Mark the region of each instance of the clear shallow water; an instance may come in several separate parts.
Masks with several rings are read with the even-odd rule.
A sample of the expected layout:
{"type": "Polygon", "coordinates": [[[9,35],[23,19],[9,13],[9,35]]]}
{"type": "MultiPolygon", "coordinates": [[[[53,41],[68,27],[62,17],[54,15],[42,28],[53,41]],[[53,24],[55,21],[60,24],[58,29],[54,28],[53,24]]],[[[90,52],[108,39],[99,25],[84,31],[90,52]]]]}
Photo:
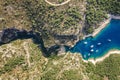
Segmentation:
{"type": "Polygon", "coordinates": [[[70,51],[74,53],[75,52],[77,52],[83,55],[81,56],[86,60],[88,60],[90,58],[96,58],[104,56],[106,54],[107,54],[108,51],[112,49],[119,49],[120,51],[120,20],[118,20],[112,19],[109,24],[94,37],[91,36],[86,38],[83,40],[77,42],[75,46],[70,49],[70,51]]]}

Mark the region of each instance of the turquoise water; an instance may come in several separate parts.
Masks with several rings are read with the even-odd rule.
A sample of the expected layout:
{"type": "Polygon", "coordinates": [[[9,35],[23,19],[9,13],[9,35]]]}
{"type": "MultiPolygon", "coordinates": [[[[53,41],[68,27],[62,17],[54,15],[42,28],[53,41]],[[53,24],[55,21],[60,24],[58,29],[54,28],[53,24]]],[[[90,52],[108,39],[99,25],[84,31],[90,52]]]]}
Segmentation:
{"type": "Polygon", "coordinates": [[[120,20],[118,20],[112,19],[109,24],[94,37],[91,36],[86,38],[83,40],[77,42],[75,46],[70,49],[70,51],[74,53],[77,52],[83,55],[81,56],[86,60],[88,60],[90,58],[95,58],[93,59],[104,56],[106,54],[107,54],[108,51],[112,49],[120,49],[120,20]]]}

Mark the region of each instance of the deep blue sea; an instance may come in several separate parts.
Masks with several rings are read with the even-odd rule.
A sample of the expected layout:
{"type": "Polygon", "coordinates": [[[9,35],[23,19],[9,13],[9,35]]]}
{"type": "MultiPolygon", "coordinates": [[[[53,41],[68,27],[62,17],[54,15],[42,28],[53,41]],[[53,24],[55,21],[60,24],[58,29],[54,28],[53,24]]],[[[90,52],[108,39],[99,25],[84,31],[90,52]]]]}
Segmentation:
{"type": "Polygon", "coordinates": [[[112,49],[120,49],[120,20],[118,20],[112,19],[109,24],[94,37],[90,36],[91,37],[87,37],[83,40],[78,41],[75,46],[70,49],[70,51],[74,53],[76,52],[82,54],[83,59],[88,60],[90,58],[94,58],[94,59],[104,56],[109,51],[112,49]]]}

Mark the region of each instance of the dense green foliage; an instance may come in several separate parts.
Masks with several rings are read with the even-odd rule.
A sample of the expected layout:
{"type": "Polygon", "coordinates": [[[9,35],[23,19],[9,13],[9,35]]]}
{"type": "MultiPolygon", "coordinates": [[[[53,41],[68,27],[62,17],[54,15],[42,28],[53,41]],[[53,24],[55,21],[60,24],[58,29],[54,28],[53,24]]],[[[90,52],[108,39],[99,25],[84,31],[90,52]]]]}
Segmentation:
{"type": "Polygon", "coordinates": [[[92,33],[95,27],[96,29],[97,25],[97,24],[107,18],[107,14],[111,14],[118,15],[120,14],[120,2],[117,0],[87,0],[87,5],[86,10],[87,8],[86,15],[86,24],[85,31],[88,33],[92,33]]]}
{"type": "MultiPolygon", "coordinates": [[[[103,62],[99,62],[95,65],[93,65],[93,64],[89,62],[90,63],[85,63],[83,62],[78,66],[82,65],[86,68],[85,69],[83,68],[81,69],[85,72],[82,72],[79,68],[78,70],[74,69],[75,68],[69,70],[65,70],[62,74],[60,79],[58,80],[65,80],[63,79],[68,80],[84,80],[83,75],[84,73],[84,77],[88,77],[88,80],[119,80],[120,70],[120,59],[119,61],[120,55],[116,54],[115,54],[113,55],[112,55],[104,60],[103,62]]],[[[49,71],[43,76],[42,77],[43,80],[49,79],[50,80],[56,80],[56,76],[60,76],[58,74],[63,65],[62,64],[58,66],[53,65],[55,66],[52,67],[54,68],[49,71]]],[[[47,66],[46,64],[45,72],[47,68],[51,68],[49,67],[53,64],[50,62],[47,66]]],[[[59,61],[59,58],[58,59],[59,61]]]]}
{"type": "MultiPolygon", "coordinates": [[[[43,0],[23,0],[25,1],[21,1],[21,5],[19,5],[23,7],[26,12],[27,17],[28,17],[30,22],[31,22],[32,26],[31,24],[31,29],[35,31],[40,33],[43,39],[44,43],[46,47],[49,47],[56,44],[56,40],[57,40],[61,43],[61,42],[65,42],[63,41],[59,41],[62,39],[57,39],[56,37],[56,35],[73,35],[78,36],[75,34],[79,33],[78,29],[81,29],[81,25],[84,25],[82,24],[80,24],[80,22],[82,23],[83,19],[83,16],[82,16],[84,12],[84,9],[83,12],[79,12],[82,10],[79,6],[78,1],[81,2],[79,1],[83,2],[80,0],[76,1],[75,3],[63,5],[64,6],[55,7],[57,6],[52,6],[48,4],[43,0]],[[72,5],[76,3],[78,5],[72,5]]],[[[73,42],[69,39],[68,41],[72,42],[71,43],[73,42]]]]}
{"type": "Polygon", "coordinates": [[[77,26],[77,25],[80,21],[82,17],[81,16],[80,11],[79,13],[79,8],[75,6],[75,7],[66,6],[65,9],[61,9],[58,7],[51,6],[47,4],[42,0],[36,1],[38,0],[25,0],[23,5],[27,12],[27,14],[29,18],[33,25],[33,28],[38,31],[42,32],[42,30],[44,35],[45,33],[48,34],[49,32],[53,33],[55,33],[53,32],[58,33],[65,30],[66,29],[70,28],[72,26],[77,26]]]}
{"type": "Polygon", "coordinates": [[[89,64],[86,65],[86,71],[89,75],[89,77],[93,80],[103,80],[104,77],[108,77],[109,80],[119,80],[120,70],[120,59],[119,61],[120,55],[111,55],[110,57],[105,59],[102,63],[97,63],[94,67],[94,65],[89,63],[89,64]]]}

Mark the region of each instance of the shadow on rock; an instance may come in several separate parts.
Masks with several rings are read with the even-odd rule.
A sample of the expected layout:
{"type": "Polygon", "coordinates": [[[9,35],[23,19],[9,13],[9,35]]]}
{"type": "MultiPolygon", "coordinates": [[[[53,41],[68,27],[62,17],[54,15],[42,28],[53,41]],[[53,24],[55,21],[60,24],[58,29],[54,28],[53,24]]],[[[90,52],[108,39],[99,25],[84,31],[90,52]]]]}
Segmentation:
{"type": "Polygon", "coordinates": [[[33,43],[37,44],[39,48],[40,48],[42,52],[44,57],[48,57],[52,55],[50,54],[56,54],[56,56],[59,51],[61,47],[59,46],[61,45],[55,45],[48,48],[45,47],[44,42],[40,34],[40,33],[32,31],[20,30],[19,30],[15,28],[8,28],[3,30],[0,32],[0,45],[3,45],[11,42],[12,41],[19,39],[27,39],[31,38],[33,41],[33,43]]]}

